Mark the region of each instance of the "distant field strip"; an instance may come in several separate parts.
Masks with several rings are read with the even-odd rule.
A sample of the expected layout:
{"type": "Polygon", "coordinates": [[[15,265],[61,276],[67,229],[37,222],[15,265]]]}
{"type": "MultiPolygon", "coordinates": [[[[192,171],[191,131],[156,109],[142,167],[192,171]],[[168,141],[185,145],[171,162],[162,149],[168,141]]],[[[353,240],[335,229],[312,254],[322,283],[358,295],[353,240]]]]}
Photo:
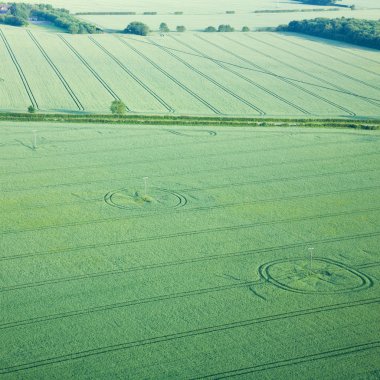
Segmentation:
{"type": "Polygon", "coordinates": [[[86,113],[109,113],[111,100],[123,100],[130,115],[216,115],[236,117],[342,117],[380,117],[380,83],[379,64],[367,50],[359,51],[359,47],[333,49],[331,43],[276,33],[180,33],[169,34],[165,37],[154,34],[148,37],[111,35],[73,36],[30,30],[26,31],[2,27],[0,38],[5,46],[10,58],[5,60],[6,69],[12,75],[0,84],[0,95],[7,99],[0,106],[4,111],[25,111],[29,101],[35,107],[47,112],[62,112],[82,115],[86,113]],[[10,88],[10,80],[16,69],[28,97],[21,95],[21,86],[10,88]]]}

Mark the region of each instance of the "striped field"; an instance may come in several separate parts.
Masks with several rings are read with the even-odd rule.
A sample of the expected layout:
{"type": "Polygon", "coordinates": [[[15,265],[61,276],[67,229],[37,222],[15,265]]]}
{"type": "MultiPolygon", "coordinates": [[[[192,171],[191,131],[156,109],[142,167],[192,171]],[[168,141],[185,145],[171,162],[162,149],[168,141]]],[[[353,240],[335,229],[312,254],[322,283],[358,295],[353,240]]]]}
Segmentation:
{"type": "Polygon", "coordinates": [[[77,36],[8,28],[0,28],[0,55],[2,66],[0,85],[0,106],[2,111],[24,111],[31,104],[41,111],[49,112],[92,113],[108,113],[111,100],[120,99],[125,102],[130,113],[198,115],[214,115],[306,117],[378,117],[380,113],[380,54],[375,51],[317,39],[276,33],[249,33],[209,34],[201,33],[169,34],[163,38],[156,35],[145,37],[116,35],[77,36]]]}

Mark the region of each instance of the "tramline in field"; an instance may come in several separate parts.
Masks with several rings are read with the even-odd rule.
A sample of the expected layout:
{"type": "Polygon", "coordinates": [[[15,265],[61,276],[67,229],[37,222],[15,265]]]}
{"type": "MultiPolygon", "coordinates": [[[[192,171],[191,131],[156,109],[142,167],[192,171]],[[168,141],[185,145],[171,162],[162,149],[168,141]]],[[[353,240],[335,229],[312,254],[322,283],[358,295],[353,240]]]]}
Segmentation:
{"type": "Polygon", "coordinates": [[[42,111],[53,112],[85,112],[108,113],[111,100],[122,100],[130,113],[196,115],[205,115],[301,117],[331,117],[378,116],[380,112],[380,61],[376,60],[370,51],[336,43],[321,42],[317,39],[307,39],[296,36],[274,33],[207,34],[203,33],[170,34],[165,38],[153,35],[149,37],[110,35],[76,36],[2,28],[0,43],[4,63],[3,80],[0,84],[0,95],[8,100],[2,104],[3,111],[25,111],[29,104],[42,111]]]}
{"type": "Polygon", "coordinates": [[[0,372],[4,378],[42,379],[63,378],[222,378],[239,375],[273,378],[322,378],[326,376],[371,377],[376,375],[380,344],[378,324],[379,230],[379,132],[314,128],[266,127],[200,127],[84,124],[20,123],[1,122],[0,166],[1,170],[1,228],[0,325],[1,341],[0,372]]]}

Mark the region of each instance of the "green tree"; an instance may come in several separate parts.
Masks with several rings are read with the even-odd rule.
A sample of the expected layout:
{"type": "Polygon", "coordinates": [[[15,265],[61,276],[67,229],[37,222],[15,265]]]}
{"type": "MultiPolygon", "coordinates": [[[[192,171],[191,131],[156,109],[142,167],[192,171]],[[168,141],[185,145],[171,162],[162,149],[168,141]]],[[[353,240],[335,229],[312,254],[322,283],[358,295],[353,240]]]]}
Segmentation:
{"type": "Polygon", "coordinates": [[[248,26],[243,26],[242,28],[242,32],[249,32],[250,30],[248,26]]]}
{"type": "Polygon", "coordinates": [[[136,22],[132,22],[124,29],[124,33],[129,34],[133,34],[145,36],[149,33],[149,27],[145,24],[144,23],[135,21],[136,22]]]}
{"type": "Polygon", "coordinates": [[[171,31],[170,30],[167,24],[163,22],[162,22],[159,27],[159,31],[162,33],[166,33],[171,31]]]}
{"type": "Polygon", "coordinates": [[[177,26],[176,29],[177,32],[185,32],[186,30],[185,26],[181,25],[179,26],[177,26]]]}
{"type": "Polygon", "coordinates": [[[112,114],[119,115],[125,114],[126,110],[126,105],[120,100],[116,100],[112,101],[110,109],[112,113],[112,114]]]}
{"type": "Polygon", "coordinates": [[[234,28],[227,24],[228,25],[221,24],[223,25],[219,25],[218,30],[218,32],[233,32],[234,30],[234,28]]]}
{"type": "Polygon", "coordinates": [[[30,105],[27,110],[29,111],[27,112],[32,114],[36,112],[36,110],[34,106],[32,105],[30,105]]]}
{"type": "Polygon", "coordinates": [[[215,32],[217,31],[215,27],[211,26],[207,26],[209,27],[205,28],[204,32],[215,32]]]}

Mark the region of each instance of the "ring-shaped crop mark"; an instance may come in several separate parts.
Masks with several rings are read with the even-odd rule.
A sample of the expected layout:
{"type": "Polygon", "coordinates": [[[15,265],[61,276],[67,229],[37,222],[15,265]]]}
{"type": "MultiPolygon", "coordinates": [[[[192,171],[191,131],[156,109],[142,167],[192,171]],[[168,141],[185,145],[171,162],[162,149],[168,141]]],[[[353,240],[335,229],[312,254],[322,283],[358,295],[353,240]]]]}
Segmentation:
{"type": "MultiPolygon", "coordinates": [[[[189,202],[186,196],[182,194],[168,189],[160,188],[153,188],[152,191],[155,201],[155,205],[162,207],[176,208],[185,206],[189,202]]],[[[109,192],[104,196],[104,201],[109,205],[121,209],[130,209],[134,205],[138,205],[134,200],[134,196],[128,194],[128,188],[123,188],[121,189],[109,192]],[[121,195],[130,201],[124,204],[117,198],[121,195]]]]}
{"type": "Polygon", "coordinates": [[[328,294],[347,293],[367,289],[373,286],[373,280],[367,275],[338,261],[324,258],[315,258],[310,269],[310,262],[301,257],[295,259],[282,259],[269,262],[264,264],[259,267],[259,275],[267,282],[283,290],[297,293],[310,294],[328,294]],[[329,281],[329,277],[335,277],[335,281],[329,281]],[[297,263],[299,268],[297,273],[297,263]],[[303,263],[303,268],[299,265],[303,263]]]}

